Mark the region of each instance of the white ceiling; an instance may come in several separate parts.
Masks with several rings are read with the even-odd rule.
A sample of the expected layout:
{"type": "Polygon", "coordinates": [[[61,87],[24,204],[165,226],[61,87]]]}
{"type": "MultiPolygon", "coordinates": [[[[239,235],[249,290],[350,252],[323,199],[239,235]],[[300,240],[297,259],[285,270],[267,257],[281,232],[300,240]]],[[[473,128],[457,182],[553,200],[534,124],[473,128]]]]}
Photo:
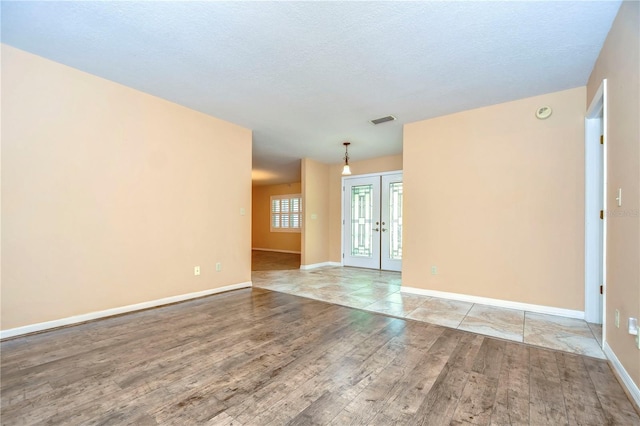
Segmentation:
{"type": "Polygon", "coordinates": [[[454,112],[585,85],[621,2],[617,1],[487,2],[31,2],[2,1],[2,42],[252,129],[254,182],[260,184],[298,181],[301,158],[307,157],[330,164],[342,161],[344,140],[351,141],[350,153],[353,161],[398,153],[402,150],[402,124],[454,112]],[[391,114],[399,120],[373,127],[368,120],[391,114]]]}

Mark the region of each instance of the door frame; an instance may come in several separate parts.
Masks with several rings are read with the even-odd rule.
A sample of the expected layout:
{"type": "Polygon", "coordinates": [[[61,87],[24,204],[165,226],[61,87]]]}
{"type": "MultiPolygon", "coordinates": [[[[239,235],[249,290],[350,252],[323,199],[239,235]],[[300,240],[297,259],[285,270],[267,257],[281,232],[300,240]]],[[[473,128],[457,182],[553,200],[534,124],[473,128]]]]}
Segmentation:
{"type": "Polygon", "coordinates": [[[585,320],[589,322],[598,322],[600,309],[599,286],[603,285],[602,302],[602,318],[603,332],[602,341],[606,343],[606,303],[607,285],[606,281],[607,233],[607,137],[608,130],[607,119],[607,81],[605,78],[591,101],[585,117],[585,320]],[[596,214],[602,208],[604,212],[602,223],[602,239],[600,239],[600,219],[596,214]],[[601,149],[599,142],[601,128],[604,143],[601,149]],[[599,170],[602,166],[602,181],[598,183],[599,170]],[[603,202],[602,207],[598,205],[600,197],[600,190],[603,202]],[[602,268],[602,282],[600,282],[600,268],[602,268]],[[600,244],[602,252],[600,257],[600,244]]]}
{"type": "Polygon", "coordinates": [[[345,179],[373,177],[403,173],[403,170],[393,170],[395,171],[376,172],[356,175],[342,176],[341,181],[341,187],[342,191],[340,192],[341,196],[341,231],[340,235],[341,247],[341,258],[340,263],[344,268],[344,258],[345,248],[344,244],[345,210],[344,196],[345,186],[345,179]]]}

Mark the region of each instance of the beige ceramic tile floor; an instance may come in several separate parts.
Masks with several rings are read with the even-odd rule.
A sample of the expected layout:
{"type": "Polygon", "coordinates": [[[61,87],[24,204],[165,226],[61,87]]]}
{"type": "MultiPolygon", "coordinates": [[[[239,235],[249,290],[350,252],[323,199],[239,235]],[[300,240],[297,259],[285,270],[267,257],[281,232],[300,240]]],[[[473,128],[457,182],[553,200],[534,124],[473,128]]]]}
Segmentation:
{"type": "Polygon", "coordinates": [[[599,343],[601,328],[581,320],[517,310],[405,293],[401,292],[401,277],[399,273],[343,267],[326,267],[313,270],[285,270],[253,271],[252,276],[253,286],[384,314],[396,317],[426,322],[495,337],[604,359],[604,355],[599,343]]]}

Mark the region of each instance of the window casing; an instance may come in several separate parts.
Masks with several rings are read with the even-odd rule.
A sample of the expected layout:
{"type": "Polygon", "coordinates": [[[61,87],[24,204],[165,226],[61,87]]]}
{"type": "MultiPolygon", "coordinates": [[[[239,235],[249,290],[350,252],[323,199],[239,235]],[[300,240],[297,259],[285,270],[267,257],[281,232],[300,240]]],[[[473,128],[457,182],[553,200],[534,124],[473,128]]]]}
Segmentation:
{"type": "Polygon", "coordinates": [[[302,199],[300,194],[286,194],[284,195],[275,195],[270,197],[271,208],[270,209],[270,226],[271,232],[301,232],[302,222],[302,199]]]}

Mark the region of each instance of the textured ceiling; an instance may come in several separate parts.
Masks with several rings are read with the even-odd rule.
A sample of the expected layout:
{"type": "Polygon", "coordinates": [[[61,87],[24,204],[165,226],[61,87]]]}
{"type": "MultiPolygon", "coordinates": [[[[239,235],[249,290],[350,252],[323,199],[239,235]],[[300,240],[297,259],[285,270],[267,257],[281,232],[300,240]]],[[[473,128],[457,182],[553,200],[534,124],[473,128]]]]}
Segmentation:
{"type": "Polygon", "coordinates": [[[617,1],[493,2],[118,2],[2,2],[2,42],[252,129],[254,140],[253,168],[256,184],[298,181],[301,158],[306,157],[328,163],[341,162],[344,140],[351,141],[350,153],[353,161],[402,152],[402,124],[454,112],[585,85],[621,2],[617,1]],[[373,127],[368,120],[391,114],[399,120],[373,127]]]}

